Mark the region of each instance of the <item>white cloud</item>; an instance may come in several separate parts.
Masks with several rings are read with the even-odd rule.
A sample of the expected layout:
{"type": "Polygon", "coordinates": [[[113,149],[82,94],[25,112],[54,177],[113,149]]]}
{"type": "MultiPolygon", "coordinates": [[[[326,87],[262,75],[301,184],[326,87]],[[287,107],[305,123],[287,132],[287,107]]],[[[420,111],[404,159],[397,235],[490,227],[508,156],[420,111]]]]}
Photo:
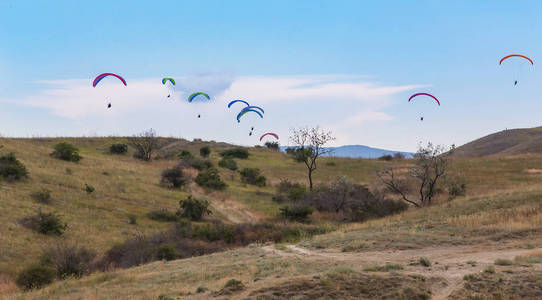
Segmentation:
{"type": "MultiPolygon", "coordinates": [[[[150,127],[155,128],[162,135],[181,135],[186,138],[202,138],[251,145],[257,143],[258,132],[271,131],[280,134],[282,143],[286,143],[290,127],[319,125],[332,129],[339,138],[337,143],[359,142],[359,127],[369,122],[385,122],[394,118],[385,111],[397,94],[418,88],[422,85],[386,85],[370,82],[366,77],[345,75],[283,76],[234,76],[219,74],[206,74],[195,76],[174,77],[177,84],[170,99],[166,97],[170,91],[161,84],[161,78],[129,79],[127,88],[114,78],[106,78],[94,89],[89,80],[72,79],[39,81],[45,88],[21,101],[26,106],[44,109],[46,118],[61,117],[77,126],[83,135],[91,131],[102,135],[113,134],[130,135],[150,127]],[[266,112],[263,119],[247,115],[240,124],[234,120],[238,107],[227,108],[225,104],[234,99],[243,99],[254,105],[262,105],[266,112]],[[186,96],[195,91],[206,91],[213,99],[208,103],[186,103],[186,96]],[[256,126],[254,136],[247,136],[251,126],[256,126]],[[112,103],[112,109],[106,108],[108,102],[112,103]]],[[[59,134],[64,128],[57,128],[50,134],[59,134]]],[[[33,132],[46,133],[40,127],[33,132]]]]}

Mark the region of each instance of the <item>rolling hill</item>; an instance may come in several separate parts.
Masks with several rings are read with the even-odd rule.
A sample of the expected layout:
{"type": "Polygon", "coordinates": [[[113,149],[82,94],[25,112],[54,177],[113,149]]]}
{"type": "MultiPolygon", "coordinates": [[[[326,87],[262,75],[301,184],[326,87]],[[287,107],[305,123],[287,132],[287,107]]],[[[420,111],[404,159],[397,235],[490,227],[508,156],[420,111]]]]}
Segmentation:
{"type": "Polygon", "coordinates": [[[454,154],[457,157],[480,157],[492,155],[511,155],[534,154],[542,154],[542,127],[535,127],[537,128],[514,129],[506,130],[491,134],[468,143],[457,148],[454,154]]]}

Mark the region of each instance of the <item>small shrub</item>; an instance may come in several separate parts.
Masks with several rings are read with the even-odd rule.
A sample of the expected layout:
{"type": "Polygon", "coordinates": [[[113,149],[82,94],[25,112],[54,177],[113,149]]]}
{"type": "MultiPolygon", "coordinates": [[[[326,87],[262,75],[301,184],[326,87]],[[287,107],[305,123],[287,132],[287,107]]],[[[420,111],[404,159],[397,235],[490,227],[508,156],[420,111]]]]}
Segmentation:
{"type": "Polygon", "coordinates": [[[295,206],[289,207],[288,206],[280,208],[280,215],[292,221],[304,222],[308,220],[309,215],[313,214],[313,210],[311,207],[305,206],[295,206]]]}
{"type": "Polygon", "coordinates": [[[111,144],[109,148],[109,152],[113,154],[126,154],[128,151],[128,146],[127,144],[119,143],[113,143],[115,144],[111,144]]]}
{"type": "Polygon", "coordinates": [[[227,186],[227,185],[220,177],[219,172],[217,169],[213,168],[209,168],[209,169],[199,172],[199,173],[195,179],[195,182],[199,185],[203,187],[218,190],[224,190],[227,186]]]}
{"type": "Polygon", "coordinates": [[[28,172],[25,166],[16,158],[14,153],[10,153],[5,155],[0,156],[0,177],[8,181],[17,181],[28,177],[28,172]]]}
{"type": "Polygon", "coordinates": [[[260,170],[257,168],[244,168],[244,169],[240,171],[241,179],[242,182],[257,186],[262,187],[266,185],[266,177],[262,175],[260,175],[260,170]]]}
{"type": "Polygon", "coordinates": [[[175,188],[179,188],[183,186],[188,183],[188,179],[186,175],[183,173],[183,169],[179,166],[175,166],[177,167],[169,168],[167,169],[162,172],[161,177],[161,183],[169,187],[175,188]]]}
{"type": "Polygon", "coordinates": [[[231,280],[228,280],[224,286],[224,288],[227,288],[234,287],[242,285],[242,281],[234,279],[229,279],[231,280]]]}
{"type": "Polygon", "coordinates": [[[193,196],[188,196],[188,198],[179,202],[180,208],[179,215],[184,218],[186,218],[192,221],[200,221],[204,216],[213,213],[208,209],[209,205],[209,202],[205,200],[201,200],[191,197],[193,196]]]}
{"type": "Polygon", "coordinates": [[[91,194],[95,191],[95,188],[91,185],[85,183],[85,189],[86,193],[90,195],[91,194]]]}
{"type": "Polygon", "coordinates": [[[487,266],[483,271],[484,273],[493,274],[495,273],[495,267],[493,266],[487,266]]]}
{"type": "Polygon", "coordinates": [[[401,159],[405,159],[405,155],[399,152],[398,152],[393,155],[393,159],[399,160],[401,159]]]}
{"type": "Polygon", "coordinates": [[[181,159],[181,160],[179,164],[180,167],[190,168],[194,168],[200,171],[210,168],[213,166],[212,162],[208,160],[204,160],[193,156],[188,156],[181,159]]]}
{"type": "Polygon", "coordinates": [[[193,155],[190,151],[186,150],[182,150],[180,154],[178,156],[179,159],[182,159],[186,157],[193,157],[193,155]]]}
{"type": "Polygon", "coordinates": [[[165,260],[170,261],[175,259],[179,257],[179,254],[173,245],[163,245],[158,248],[157,253],[157,259],[160,260],[165,260]]]}
{"type": "Polygon", "coordinates": [[[34,289],[38,289],[53,282],[55,275],[55,271],[52,267],[39,264],[35,264],[24,269],[19,273],[16,279],[16,284],[23,289],[27,290],[34,289]]]}
{"type": "Polygon", "coordinates": [[[276,189],[277,193],[272,197],[273,201],[280,203],[287,201],[296,202],[303,198],[306,195],[307,191],[305,186],[298,183],[294,183],[286,179],[282,179],[276,189]]]}
{"type": "Polygon", "coordinates": [[[50,204],[52,200],[51,193],[51,191],[47,189],[41,189],[43,190],[36,191],[31,194],[31,197],[36,201],[40,203],[46,204],[50,204]]]}
{"type": "Polygon", "coordinates": [[[79,149],[74,146],[71,144],[64,142],[60,143],[59,143],[54,146],[54,150],[51,154],[53,157],[67,161],[75,162],[79,162],[82,158],[79,154],[79,149]]]}
{"type": "Polygon", "coordinates": [[[393,160],[393,156],[388,154],[389,155],[383,155],[378,158],[380,160],[389,161],[393,160]]]}
{"type": "Polygon", "coordinates": [[[312,156],[312,149],[310,148],[292,147],[290,147],[285,150],[287,154],[291,156],[296,162],[303,162],[308,158],[312,156]]]}
{"type": "Polygon", "coordinates": [[[327,164],[325,165],[330,166],[336,166],[336,163],[334,161],[330,161],[325,163],[327,164]]]}
{"type": "Polygon", "coordinates": [[[200,156],[206,158],[210,155],[211,151],[211,148],[208,146],[205,146],[201,147],[199,151],[200,151],[200,156]]]}
{"type": "Polygon", "coordinates": [[[137,225],[137,219],[136,215],[132,214],[129,214],[128,217],[128,223],[131,225],[137,225]]]}
{"type": "Polygon", "coordinates": [[[206,287],[200,286],[196,289],[196,293],[203,293],[207,291],[208,289],[206,287]]]}
{"type": "Polygon", "coordinates": [[[495,265],[504,266],[510,266],[514,264],[515,263],[511,260],[507,259],[496,259],[494,263],[495,265]]]}
{"type": "Polygon", "coordinates": [[[420,257],[418,262],[421,263],[419,264],[425,267],[430,267],[431,265],[431,263],[429,259],[425,257],[420,257]]]}
{"type": "Polygon", "coordinates": [[[158,300],[174,300],[174,298],[170,296],[164,294],[160,294],[158,297],[158,300]]]}
{"type": "Polygon", "coordinates": [[[264,144],[266,148],[274,150],[279,150],[279,143],[277,142],[267,142],[264,144]]]}
{"type": "Polygon", "coordinates": [[[467,190],[465,179],[464,177],[457,177],[455,178],[449,182],[448,187],[448,192],[449,196],[448,199],[451,200],[459,196],[465,196],[466,194],[466,188],[467,190]]]}
{"type": "Polygon", "coordinates": [[[249,153],[247,149],[240,147],[235,147],[237,148],[228,149],[221,152],[220,151],[220,156],[225,157],[233,158],[246,159],[249,157],[249,153]]]}
{"type": "Polygon", "coordinates": [[[380,266],[376,265],[371,267],[365,268],[364,271],[371,272],[387,272],[399,270],[403,270],[403,266],[399,264],[393,264],[387,263],[383,266],[380,266]]]}
{"type": "Polygon", "coordinates": [[[96,253],[93,251],[82,247],[78,247],[74,245],[61,242],[48,249],[40,256],[40,264],[51,266],[55,271],[58,278],[63,279],[70,276],[80,277],[91,272],[92,261],[96,257],[96,253]]]}
{"type": "Polygon", "coordinates": [[[60,217],[53,213],[43,213],[40,208],[36,215],[26,217],[21,220],[22,225],[30,229],[46,235],[62,235],[66,228],[67,228],[67,224],[61,222],[60,217]]]}
{"type": "Polygon", "coordinates": [[[72,175],[73,173],[72,169],[70,168],[66,168],[65,171],[67,175],[72,175]]]}
{"type": "Polygon", "coordinates": [[[218,162],[218,166],[224,168],[234,171],[238,169],[236,161],[230,158],[226,157],[224,157],[218,162]]]}
{"type": "Polygon", "coordinates": [[[173,222],[178,220],[178,215],[175,213],[171,212],[166,209],[157,209],[159,210],[154,210],[150,212],[147,214],[148,218],[149,218],[156,221],[167,222],[173,222]]]}

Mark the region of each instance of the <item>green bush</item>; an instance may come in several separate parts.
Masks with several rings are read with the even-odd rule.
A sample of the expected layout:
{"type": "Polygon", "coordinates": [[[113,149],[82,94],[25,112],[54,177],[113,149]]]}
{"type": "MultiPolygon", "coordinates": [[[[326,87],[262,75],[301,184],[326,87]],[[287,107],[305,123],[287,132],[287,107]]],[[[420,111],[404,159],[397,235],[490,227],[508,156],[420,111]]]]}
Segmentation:
{"type": "Polygon", "coordinates": [[[150,212],[147,214],[148,218],[149,218],[156,221],[167,222],[172,222],[177,221],[179,217],[176,213],[168,211],[167,209],[157,209],[159,210],[154,210],[150,212]]]}
{"type": "Polygon", "coordinates": [[[313,210],[311,207],[305,206],[294,206],[290,207],[286,206],[281,208],[280,209],[280,215],[292,221],[304,222],[308,220],[309,215],[313,214],[313,210]]]}
{"type": "Polygon", "coordinates": [[[310,148],[290,147],[285,150],[287,154],[291,156],[296,162],[302,162],[306,161],[306,159],[312,156],[312,149],[310,148]]]}
{"type": "Polygon", "coordinates": [[[431,265],[431,263],[429,259],[425,257],[420,257],[419,260],[420,265],[424,266],[425,267],[430,267],[431,265]]]}
{"type": "Polygon", "coordinates": [[[133,214],[129,214],[128,217],[128,221],[130,225],[137,225],[137,216],[133,214]]]}
{"type": "Polygon", "coordinates": [[[178,156],[179,159],[182,159],[186,157],[192,157],[193,155],[190,151],[186,150],[182,150],[180,154],[178,156]]]}
{"type": "Polygon", "coordinates": [[[208,209],[209,205],[209,202],[205,200],[201,200],[191,197],[193,196],[188,196],[188,198],[179,202],[180,208],[179,215],[184,218],[186,218],[192,221],[200,221],[204,216],[213,213],[208,209]]]}
{"type": "Polygon", "coordinates": [[[511,260],[507,259],[502,259],[498,258],[500,259],[496,259],[494,263],[495,265],[504,266],[510,266],[514,264],[515,263],[511,260]]]}
{"type": "Polygon", "coordinates": [[[17,181],[28,177],[28,172],[25,166],[16,158],[14,153],[10,153],[5,155],[0,156],[0,177],[8,181],[17,181]]]}
{"type": "Polygon", "coordinates": [[[74,146],[71,144],[64,142],[60,143],[59,143],[54,146],[54,150],[51,154],[53,157],[64,160],[69,161],[75,162],[79,162],[82,158],[79,154],[79,149],[74,146]]]}
{"type": "Polygon", "coordinates": [[[71,276],[80,277],[91,272],[93,259],[97,256],[94,251],[63,242],[59,242],[54,246],[44,251],[40,258],[40,263],[45,266],[49,266],[54,269],[58,278],[63,279],[71,276]]]}
{"type": "Polygon", "coordinates": [[[32,289],[38,289],[53,282],[55,275],[55,271],[52,267],[39,264],[35,264],[24,269],[19,273],[16,279],[16,284],[23,289],[27,290],[32,289]]]}
{"type": "Polygon", "coordinates": [[[95,191],[95,188],[91,185],[85,183],[85,191],[88,192],[86,193],[90,195],[91,194],[95,191]]]}
{"type": "Polygon", "coordinates": [[[179,166],[175,166],[177,167],[169,168],[167,169],[162,172],[161,177],[161,183],[169,187],[175,188],[179,188],[183,186],[189,182],[188,177],[184,174],[183,169],[179,166]]]}
{"type": "Polygon", "coordinates": [[[226,157],[224,157],[218,162],[218,166],[224,168],[234,171],[238,169],[236,161],[230,158],[226,157]]]}
{"type": "Polygon", "coordinates": [[[288,201],[291,202],[296,202],[302,199],[306,195],[307,191],[305,186],[298,183],[294,183],[286,179],[282,179],[278,186],[276,187],[277,193],[272,197],[273,201],[280,203],[288,201]]]}
{"type": "Polygon", "coordinates": [[[209,168],[207,169],[199,172],[199,173],[195,179],[195,182],[199,185],[203,187],[218,190],[224,190],[227,186],[227,184],[220,178],[219,171],[215,168],[209,168]]]}
{"type": "Polygon", "coordinates": [[[459,196],[465,196],[466,194],[467,187],[466,186],[465,178],[461,176],[460,176],[451,180],[448,184],[448,193],[449,195],[448,199],[451,200],[459,196]]]}
{"type": "Polygon", "coordinates": [[[187,156],[183,158],[182,158],[179,164],[180,167],[189,168],[194,168],[200,171],[213,167],[213,165],[211,161],[202,159],[192,156],[187,156]]]}
{"type": "Polygon", "coordinates": [[[128,146],[127,144],[119,143],[115,143],[111,145],[110,145],[109,149],[110,153],[117,154],[124,154],[128,152],[128,146]]]}
{"type": "Polygon", "coordinates": [[[211,148],[208,146],[205,146],[201,147],[199,151],[200,151],[200,156],[205,157],[203,158],[207,158],[210,154],[211,152],[211,148]]]}
{"type": "Polygon", "coordinates": [[[40,203],[46,204],[50,204],[51,202],[51,191],[47,189],[41,189],[43,190],[36,191],[31,194],[31,197],[36,201],[40,203]]]}
{"type": "Polygon", "coordinates": [[[221,152],[220,151],[220,156],[225,157],[233,158],[246,159],[249,157],[249,153],[247,149],[240,147],[235,147],[237,148],[228,149],[221,152]]]}
{"type": "Polygon", "coordinates": [[[177,250],[175,249],[173,245],[163,245],[158,248],[156,255],[158,260],[165,260],[170,261],[179,258],[179,254],[177,250]]]}
{"type": "Polygon", "coordinates": [[[241,179],[241,181],[249,184],[258,186],[262,187],[266,185],[266,177],[262,175],[260,175],[260,170],[257,168],[244,168],[244,169],[240,171],[241,179]]]}
{"type": "Polygon", "coordinates": [[[388,154],[389,155],[383,155],[378,158],[380,160],[388,161],[392,161],[393,160],[393,156],[388,154]]]}
{"type": "Polygon", "coordinates": [[[277,142],[267,142],[264,144],[266,148],[274,150],[278,150],[279,148],[279,143],[277,142]]]}
{"type": "Polygon", "coordinates": [[[42,234],[49,235],[62,235],[66,228],[67,228],[67,224],[61,222],[60,217],[53,213],[43,213],[40,208],[36,215],[26,217],[21,220],[22,225],[28,228],[38,232],[42,234]]]}

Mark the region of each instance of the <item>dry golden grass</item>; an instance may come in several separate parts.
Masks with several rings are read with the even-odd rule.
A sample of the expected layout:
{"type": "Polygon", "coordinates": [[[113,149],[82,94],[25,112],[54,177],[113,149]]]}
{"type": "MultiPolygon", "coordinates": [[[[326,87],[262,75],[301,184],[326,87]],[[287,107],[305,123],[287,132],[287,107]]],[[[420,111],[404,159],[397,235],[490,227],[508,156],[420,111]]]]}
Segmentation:
{"type": "MultiPolygon", "coordinates": [[[[15,275],[18,270],[37,257],[43,248],[59,238],[38,235],[23,227],[16,221],[39,208],[60,213],[69,226],[65,238],[101,252],[137,233],[149,233],[164,229],[167,224],[152,221],[145,217],[146,212],[158,208],[176,209],[179,199],[188,195],[187,191],[165,189],[159,185],[160,171],[176,162],[163,160],[146,163],[135,160],[130,156],[117,156],[106,154],[104,149],[115,139],[69,139],[81,148],[84,159],[78,164],[60,161],[49,157],[52,146],[60,140],[24,140],[4,139],[0,143],[4,145],[3,152],[15,152],[17,156],[29,169],[30,177],[27,181],[10,184],[2,182],[0,186],[0,221],[5,225],[0,227],[0,273],[15,275]],[[40,205],[30,198],[30,193],[41,188],[51,189],[53,198],[53,205],[40,205]],[[96,187],[95,195],[88,197],[83,189],[86,182],[96,187]],[[127,214],[137,215],[138,225],[128,225],[127,214]]],[[[402,214],[359,224],[345,225],[335,232],[304,241],[303,245],[314,248],[331,248],[349,251],[422,248],[428,246],[473,245],[508,239],[529,240],[539,244],[542,234],[542,174],[524,171],[542,165],[542,156],[525,155],[512,157],[495,157],[471,159],[455,158],[453,171],[464,175],[467,182],[467,196],[448,202],[443,195],[436,205],[419,209],[410,209],[402,214]]],[[[253,284],[255,288],[275,285],[285,278],[310,275],[327,270],[337,263],[326,261],[302,261],[294,257],[268,257],[260,248],[252,247],[167,263],[157,262],[135,268],[108,273],[99,273],[77,280],[66,280],[36,292],[13,295],[22,299],[66,299],[77,298],[94,299],[155,299],[161,294],[176,296],[193,293],[199,285],[214,291],[220,290],[226,281],[233,278],[253,284]]],[[[258,167],[268,179],[268,186],[261,188],[242,184],[234,172],[221,168],[221,174],[229,186],[225,192],[209,193],[200,189],[193,191],[211,201],[216,211],[214,215],[229,220],[262,219],[275,216],[280,206],[271,200],[275,184],[284,178],[301,182],[306,180],[304,166],[275,151],[264,149],[250,149],[252,155],[246,160],[238,160],[239,167],[258,167]],[[232,208],[240,213],[234,216],[232,208]]],[[[326,182],[339,176],[348,176],[357,182],[373,185],[378,185],[375,173],[378,169],[388,166],[406,167],[410,162],[331,158],[323,158],[315,175],[316,182],[326,182]]],[[[197,154],[200,144],[174,142],[170,149],[183,148],[197,154]]],[[[216,151],[227,146],[218,144],[211,155],[211,160],[216,163],[220,158],[216,151]]],[[[0,286],[0,291],[10,290],[14,285],[10,281],[0,286]]]]}

